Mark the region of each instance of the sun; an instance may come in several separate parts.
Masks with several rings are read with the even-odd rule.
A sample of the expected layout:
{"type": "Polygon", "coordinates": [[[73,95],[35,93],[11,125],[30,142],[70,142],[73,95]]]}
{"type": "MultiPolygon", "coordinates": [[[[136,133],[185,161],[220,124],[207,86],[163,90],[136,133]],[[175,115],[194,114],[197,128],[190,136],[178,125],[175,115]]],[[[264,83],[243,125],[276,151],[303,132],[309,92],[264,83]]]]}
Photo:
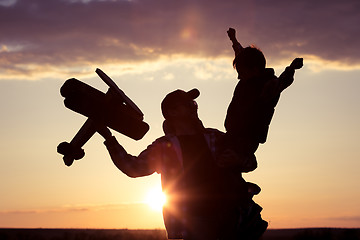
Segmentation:
{"type": "Polygon", "coordinates": [[[149,190],[146,196],[145,203],[149,205],[152,209],[158,211],[162,211],[162,209],[164,205],[166,202],[166,195],[162,192],[161,187],[157,187],[149,190]]]}

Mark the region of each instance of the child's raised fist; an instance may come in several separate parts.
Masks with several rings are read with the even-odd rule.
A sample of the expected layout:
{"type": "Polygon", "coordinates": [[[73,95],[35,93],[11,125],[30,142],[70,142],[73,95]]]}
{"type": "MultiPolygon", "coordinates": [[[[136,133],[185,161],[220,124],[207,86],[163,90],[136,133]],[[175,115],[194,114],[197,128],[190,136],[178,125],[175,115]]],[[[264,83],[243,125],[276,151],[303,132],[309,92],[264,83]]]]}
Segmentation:
{"type": "Polygon", "coordinates": [[[303,58],[295,58],[292,62],[290,66],[290,67],[294,69],[298,69],[302,68],[303,64],[303,58]]]}

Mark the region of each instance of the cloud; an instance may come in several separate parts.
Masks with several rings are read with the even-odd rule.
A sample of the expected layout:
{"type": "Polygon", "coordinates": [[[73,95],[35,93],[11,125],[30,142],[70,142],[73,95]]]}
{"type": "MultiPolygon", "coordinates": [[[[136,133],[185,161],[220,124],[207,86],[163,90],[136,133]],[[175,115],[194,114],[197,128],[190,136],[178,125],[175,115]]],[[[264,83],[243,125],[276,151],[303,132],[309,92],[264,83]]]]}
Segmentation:
{"type": "Polygon", "coordinates": [[[360,63],[360,50],[357,45],[360,40],[360,31],[356,23],[360,21],[360,2],[356,0],[341,1],[331,0],[314,1],[310,0],[299,1],[231,0],[220,1],[214,0],[185,0],[179,1],[157,0],[104,0],[100,1],[60,0],[35,0],[31,1],[23,0],[9,1],[0,6],[0,28],[2,32],[0,39],[0,78],[5,79],[4,75],[10,76],[35,74],[46,71],[53,72],[85,67],[94,64],[117,64],[130,63],[135,65],[145,61],[153,61],[174,56],[204,58],[232,57],[231,47],[226,35],[226,29],[230,26],[237,28],[237,36],[243,45],[255,44],[261,48],[272,63],[291,60],[294,56],[314,56],[318,59],[358,67],[360,63]]]}
{"type": "Polygon", "coordinates": [[[16,3],[17,0],[3,0],[1,1],[0,2],[0,6],[3,6],[8,7],[16,3]]]}

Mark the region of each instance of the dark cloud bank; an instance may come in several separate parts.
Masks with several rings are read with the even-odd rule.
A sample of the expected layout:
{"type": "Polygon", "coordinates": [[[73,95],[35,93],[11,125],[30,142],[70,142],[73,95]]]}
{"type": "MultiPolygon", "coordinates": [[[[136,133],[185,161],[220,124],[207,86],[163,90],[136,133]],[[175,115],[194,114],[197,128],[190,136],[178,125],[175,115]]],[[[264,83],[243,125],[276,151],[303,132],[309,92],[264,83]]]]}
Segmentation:
{"type": "Polygon", "coordinates": [[[261,48],[272,62],[286,58],[311,54],[326,60],[340,62],[347,65],[358,65],[360,61],[360,48],[358,47],[360,31],[358,25],[360,21],[360,1],[356,0],[339,1],[335,0],[309,0],[299,1],[277,0],[273,1],[259,0],[250,1],[230,0],[183,0],[179,1],[159,0],[78,1],[74,0],[19,0],[13,5],[0,7],[0,69],[11,69],[15,72],[26,71],[26,64],[57,66],[70,66],[96,63],[149,60],[156,59],[160,56],[168,56],[179,54],[210,58],[222,56],[231,56],[230,45],[225,32],[229,26],[235,27],[240,41],[245,45],[254,44],[261,48]]]}

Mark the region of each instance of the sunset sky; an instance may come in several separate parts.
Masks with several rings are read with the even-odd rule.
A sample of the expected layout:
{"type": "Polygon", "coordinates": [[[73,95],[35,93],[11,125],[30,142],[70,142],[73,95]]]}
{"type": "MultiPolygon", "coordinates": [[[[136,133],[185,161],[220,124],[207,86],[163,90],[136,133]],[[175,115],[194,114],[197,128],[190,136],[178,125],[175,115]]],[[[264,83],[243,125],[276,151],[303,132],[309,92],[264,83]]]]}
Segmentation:
{"type": "Polygon", "coordinates": [[[61,142],[71,140],[86,118],[65,108],[59,90],[66,79],[74,77],[106,93],[107,87],[95,73],[95,68],[100,68],[110,76],[117,84],[142,110],[150,129],[143,139],[135,141],[113,131],[119,142],[133,155],[137,155],[157,138],[163,135],[160,102],[168,92],[178,89],[198,88],[202,94],[198,97],[199,115],[205,126],[224,130],[223,124],[227,107],[237,81],[236,71],[232,67],[233,52],[226,31],[230,27],[236,28],[238,40],[245,46],[255,44],[263,51],[267,59],[267,67],[274,68],[278,76],[295,57],[304,57],[304,67],[295,74],[295,82],[282,95],[272,122],[267,143],[260,146],[257,152],[259,167],[253,172],[244,174],[244,178],[261,186],[262,192],[254,199],[264,208],[262,215],[272,228],[327,227],[360,227],[360,149],[359,145],[360,127],[360,27],[360,0],[304,0],[300,1],[278,0],[98,0],[0,0],[0,227],[37,228],[164,228],[161,212],[150,207],[147,203],[148,192],[160,188],[160,174],[134,179],[127,177],[114,166],[103,144],[103,140],[97,133],[84,147],[86,156],[69,167],[65,166],[55,147],[61,142]]]}

